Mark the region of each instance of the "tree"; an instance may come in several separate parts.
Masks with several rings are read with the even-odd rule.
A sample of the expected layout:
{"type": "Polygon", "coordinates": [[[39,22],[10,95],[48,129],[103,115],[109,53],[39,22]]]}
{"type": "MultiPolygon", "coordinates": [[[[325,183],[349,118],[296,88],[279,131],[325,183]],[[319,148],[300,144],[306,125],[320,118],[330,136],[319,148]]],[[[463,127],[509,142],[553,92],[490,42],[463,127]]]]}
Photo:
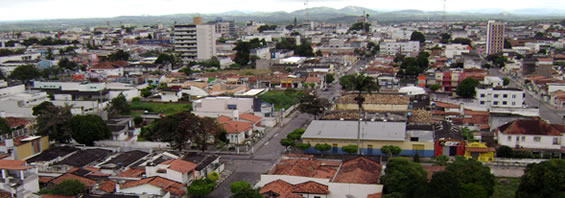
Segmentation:
{"type": "Polygon", "coordinates": [[[506,78],[503,78],[503,85],[506,86],[510,84],[510,79],[508,77],[504,77],[506,78]]]}
{"type": "Polygon", "coordinates": [[[83,193],[87,192],[87,188],[83,183],[78,180],[63,180],[62,182],[51,187],[49,187],[45,188],[40,191],[40,194],[49,194],[67,196],[74,196],[83,193]]]}
{"type": "Polygon", "coordinates": [[[315,56],[320,57],[324,56],[323,55],[322,51],[321,50],[317,50],[315,53],[315,56]]]}
{"type": "Polygon", "coordinates": [[[459,191],[460,195],[461,198],[488,198],[489,196],[487,191],[480,185],[476,183],[469,183],[465,184],[461,184],[459,185],[460,187],[459,191]]]}
{"type": "Polygon", "coordinates": [[[467,184],[477,184],[481,187],[486,191],[488,196],[490,196],[494,193],[495,177],[491,172],[489,167],[483,165],[482,163],[472,159],[468,160],[462,157],[459,157],[453,162],[447,165],[445,171],[449,172],[455,176],[458,180],[461,187],[467,184]],[[468,174],[472,172],[474,174],[468,174]]]}
{"type": "Polygon", "coordinates": [[[453,198],[460,197],[459,191],[460,187],[456,176],[451,172],[445,171],[441,171],[434,174],[433,175],[431,180],[428,186],[428,189],[429,197],[440,198],[453,198]]]}
{"type": "Polygon", "coordinates": [[[238,64],[243,66],[248,65],[248,64],[250,60],[250,50],[253,49],[266,45],[266,41],[264,39],[262,40],[257,39],[253,39],[248,42],[239,41],[236,43],[236,47],[232,50],[236,50],[236,56],[234,60],[234,62],[238,63],[238,64]]]}
{"type": "Polygon", "coordinates": [[[312,147],[310,143],[298,143],[297,145],[296,143],[296,148],[300,149],[300,150],[304,151],[310,148],[311,147],[312,147]]]}
{"type": "Polygon", "coordinates": [[[346,145],[348,146],[343,146],[341,149],[341,150],[350,154],[353,154],[357,152],[358,150],[358,149],[357,145],[346,145]]]}
{"type": "Polygon", "coordinates": [[[232,194],[233,195],[229,197],[231,198],[263,198],[263,196],[259,193],[257,189],[247,188],[244,189],[236,193],[232,194]]]}
{"type": "Polygon", "coordinates": [[[541,49],[536,53],[540,54],[544,54],[543,55],[547,54],[547,50],[545,49],[541,49]]]}
{"type": "Polygon", "coordinates": [[[71,110],[72,106],[65,105],[64,107],[60,107],[50,104],[46,103],[42,103],[37,106],[35,114],[37,116],[36,121],[35,127],[39,135],[48,135],[50,140],[53,140],[59,143],[68,143],[72,137],[72,133],[68,122],[71,120],[72,116],[71,110]]]}
{"type": "Polygon", "coordinates": [[[505,158],[509,158],[513,157],[513,149],[510,147],[505,145],[501,145],[503,146],[498,147],[496,151],[496,156],[499,157],[505,158]]]}
{"type": "Polygon", "coordinates": [[[133,120],[135,125],[135,126],[139,127],[142,123],[143,122],[143,118],[142,117],[138,115],[139,116],[135,116],[133,120]]]}
{"type": "Polygon", "coordinates": [[[113,61],[128,61],[130,57],[130,54],[128,52],[121,50],[119,50],[115,52],[108,55],[108,60],[113,61]]]}
{"type": "Polygon", "coordinates": [[[216,182],[220,177],[220,175],[216,172],[213,171],[213,172],[208,173],[206,178],[211,181],[214,182],[216,182]]]}
{"type": "Polygon", "coordinates": [[[245,189],[251,189],[251,185],[248,182],[244,181],[237,181],[230,184],[230,192],[235,194],[245,189]]]}
{"type": "Polygon", "coordinates": [[[429,89],[435,92],[435,91],[439,90],[440,86],[437,84],[433,84],[429,86],[429,89]]]}
{"type": "Polygon", "coordinates": [[[449,43],[450,39],[451,39],[451,35],[447,33],[443,33],[441,34],[440,35],[440,43],[445,44],[449,43]]]}
{"type": "Polygon", "coordinates": [[[95,141],[106,139],[111,137],[111,133],[108,127],[105,123],[100,116],[89,114],[91,115],[81,115],[73,116],[69,123],[69,125],[72,134],[72,138],[80,144],[84,144],[88,146],[93,146],[95,141]]]}
{"type": "Polygon", "coordinates": [[[74,71],[77,69],[78,65],[74,62],[70,61],[67,57],[60,59],[58,65],[59,67],[67,70],[74,71]]]}
{"type": "Polygon", "coordinates": [[[51,110],[51,108],[55,108],[56,106],[50,102],[49,101],[45,101],[37,105],[32,108],[32,115],[37,116],[38,116],[43,113],[47,113],[46,112],[51,110]]]}
{"type": "Polygon", "coordinates": [[[368,32],[370,29],[371,24],[369,23],[360,22],[353,24],[349,29],[349,31],[361,31],[368,32]]]}
{"type": "Polygon", "coordinates": [[[280,144],[285,147],[291,147],[295,145],[295,140],[288,138],[284,138],[280,140],[280,144]]]}
{"type": "Polygon", "coordinates": [[[142,89],[140,93],[142,97],[146,98],[147,97],[151,96],[152,95],[152,91],[149,89],[142,89]]]}
{"type": "Polygon", "coordinates": [[[126,115],[130,113],[129,105],[126,98],[125,97],[121,92],[119,95],[111,100],[109,104],[109,108],[110,112],[115,114],[126,115]]]}
{"type": "Polygon", "coordinates": [[[190,196],[193,197],[202,197],[207,195],[214,190],[215,184],[216,183],[207,179],[200,179],[192,182],[190,186],[187,187],[187,191],[190,196]]]}
{"type": "Polygon", "coordinates": [[[12,130],[8,122],[5,118],[1,118],[0,116],[0,135],[7,134],[11,132],[12,130]]]}
{"type": "Polygon", "coordinates": [[[314,147],[314,149],[318,151],[323,155],[323,153],[330,150],[331,149],[331,145],[330,145],[326,143],[322,144],[316,144],[314,147]]]}
{"type": "Polygon", "coordinates": [[[23,65],[15,68],[11,73],[9,77],[9,78],[19,80],[27,83],[27,81],[40,77],[41,75],[40,71],[32,65],[23,65]]]}
{"type": "Polygon", "coordinates": [[[565,186],[562,184],[565,184],[565,160],[559,159],[554,159],[535,164],[529,164],[526,168],[520,180],[520,184],[517,191],[515,195],[516,198],[533,198],[556,197],[563,197],[565,190],[565,186]]]}
{"type": "Polygon", "coordinates": [[[433,165],[436,166],[446,166],[448,163],[449,162],[449,158],[445,155],[439,155],[437,156],[433,157],[434,161],[433,165]]]}
{"type": "Polygon", "coordinates": [[[309,114],[314,115],[314,119],[316,119],[318,115],[322,114],[330,104],[328,100],[324,98],[320,98],[313,94],[306,94],[299,97],[299,104],[298,108],[300,112],[309,114]]]}
{"type": "Polygon", "coordinates": [[[333,82],[334,81],[335,81],[334,75],[330,73],[329,73],[325,75],[325,80],[327,84],[329,84],[333,82]]]}
{"type": "Polygon", "coordinates": [[[170,54],[161,53],[158,57],[155,62],[157,64],[161,64],[168,63],[172,65],[172,67],[174,67],[183,61],[180,60],[180,59],[173,54],[169,55],[170,54]]]}
{"type": "Polygon", "coordinates": [[[457,86],[456,90],[456,94],[461,97],[466,98],[472,98],[476,95],[476,91],[475,88],[479,85],[479,81],[473,78],[466,78],[457,86]]]}
{"type": "Polygon", "coordinates": [[[504,49],[512,49],[512,46],[510,42],[506,39],[504,39],[504,49]]]}
{"type": "Polygon", "coordinates": [[[425,42],[426,39],[425,38],[424,34],[418,31],[414,31],[411,35],[411,36],[410,40],[413,41],[419,41],[421,43],[425,42]]]}
{"type": "Polygon", "coordinates": [[[387,166],[383,177],[381,177],[381,181],[384,186],[383,192],[387,194],[394,193],[398,193],[409,194],[420,185],[426,185],[427,181],[427,173],[420,164],[411,161],[406,159],[400,158],[392,158],[387,162],[387,166]]]}
{"type": "Polygon", "coordinates": [[[209,136],[218,133],[221,129],[219,124],[217,124],[215,120],[211,118],[202,118],[197,116],[190,112],[182,112],[160,119],[153,128],[153,139],[160,141],[169,142],[172,148],[180,151],[185,148],[186,144],[190,142],[198,145],[201,151],[205,151],[207,148],[207,141],[209,136]]]}
{"type": "Polygon", "coordinates": [[[506,62],[507,62],[507,58],[499,54],[491,54],[486,57],[486,60],[493,62],[494,64],[495,65],[499,67],[504,67],[506,62]]]}
{"type": "Polygon", "coordinates": [[[313,50],[313,49],[310,42],[303,42],[295,48],[294,53],[296,55],[306,57],[313,57],[315,56],[313,50]]]}
{"type": "Polygon", "coordinates": [[[263,32],[269,30],[277,30],[275,29],[279,26],[275,25],[263,25],[259,26],[257,30],[260,32],[263,32]]]}
{"type": "Polygon", "coordinates": [[[454,39],[453,38],[452,43],[457,43],[465,45],[467,45],[471,46],[472,40],[467,38],[459,38],[459,37],[454,39]]]}
{"type": "Polygon", "coordinates": [[[380,149],[381,151],[381,153],[386,153],[389,157],[390,159],[393,155],[397,155],[400,154],[402,150],[401,149],[400,147],[391,145],[385,145],[380,149]]]}

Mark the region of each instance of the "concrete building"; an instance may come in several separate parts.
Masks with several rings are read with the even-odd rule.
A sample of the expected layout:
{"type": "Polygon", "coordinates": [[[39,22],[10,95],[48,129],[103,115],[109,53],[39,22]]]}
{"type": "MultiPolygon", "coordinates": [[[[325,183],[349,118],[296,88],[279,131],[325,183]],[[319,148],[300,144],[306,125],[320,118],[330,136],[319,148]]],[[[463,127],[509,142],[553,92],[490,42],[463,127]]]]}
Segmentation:
{"type": "Polygon", "coordinates": [[[535,151],[554,151],[561,152],[564,125],[549,124],[542,120],[516,120],[501,126],[494,130],[499,145],[505,145],[514,148],[520,148],[535,151]]]}
{"type": "Polygon", "coordinates": [[[177,54],[186,62],[193,60],[202,60],[209,59],[216,55],[216,36],[215,25],[175,25],[174,28],[173,38],[174,40],[174,49],[177,54]]]}
{"type": "Polygon", "coordinates": [[[492,21],[488,21],[487,30],[487,44],[486,49],[487,55],[493,54],[497,54],[502,52],[504,47],[504,30],[505,26],[503,23],[492,21]]]}
{"type": "Polygon", "coordinates": [[[420,43],[417,41],[397,42],[385,42],[387,41],[380,43],[380,52],[389,55],[393,55],[398,53],[402,53],[404,55],[412,54],[413,53],[417,53],[420,49],[420,43]]]}
{"type": "Polygon", "coordinates": [[[249,113],[253,114],[254,110],[254,98],[245,98],[223,97],[208,97],[193,101],[193,113],[199,116],[204,117],[211,117],[216,118],[222,115],[230,117],[244,113],[249,113]]]}
{"type": "Polygon", "coordinates": [[[488,108],[495,107],[505,107],[518,108],[522,108],[525,102],[525,94],[522,89],[512,88],[506,88],[494,87],[496,88],[488,87],[476,87],[476,94],[475,98],[477,99],[480,106],[488,108]]]}
{"type": "Polygon", "coordinates": [[[10,194],[8,197],[21,197],[26,198],[31,197],[35,197],[34,193],[39,192],[39,179],[36,168],[27,165],[25,161],[17,160],[0,160],[0,172],[2,180],[0,184],[0,190],[7,192],[10,194]]]}

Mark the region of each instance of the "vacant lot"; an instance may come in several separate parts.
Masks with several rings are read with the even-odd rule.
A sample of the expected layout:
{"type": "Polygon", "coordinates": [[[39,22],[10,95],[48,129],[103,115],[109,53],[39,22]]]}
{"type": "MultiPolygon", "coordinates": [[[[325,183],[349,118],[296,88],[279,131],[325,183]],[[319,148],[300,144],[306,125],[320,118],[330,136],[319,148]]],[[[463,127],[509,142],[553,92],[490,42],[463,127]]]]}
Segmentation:
{"type": "Polygon", "coordinates": [[[130,108],[133,116],[135,116],[141,114],[146,110],[150,112],[157,113],[163,113],[166,115],[170,115],[184,111],[191,111],[192,109],[192,105],[188,103],[166,103],[144,102],[133,102],[131,103],[130,104],[130,108]]]}

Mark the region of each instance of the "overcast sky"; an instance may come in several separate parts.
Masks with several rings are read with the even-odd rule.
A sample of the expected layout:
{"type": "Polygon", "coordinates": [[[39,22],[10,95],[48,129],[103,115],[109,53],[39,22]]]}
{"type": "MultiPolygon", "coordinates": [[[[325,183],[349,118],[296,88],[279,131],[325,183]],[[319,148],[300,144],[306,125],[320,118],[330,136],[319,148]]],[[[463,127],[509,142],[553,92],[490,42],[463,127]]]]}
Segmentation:
{"type": "MultiPolygon", "coordinates": [[[[218,13],[235,10],[244,11],[292,11],[306,8],[303,0],[0,0],[0,21],[41,19],[80,18],[107,17],[141,15],[160,15],[186,13],[218,13]]],[[[438,11],[443,9],[443,0],[310,0],[309,7],[315,7],[324,6],[336,8],[341,8],[347,6],[360,6],[377,10],[393,10],[416,9],[427,11],[438,11]]],[[[447,11],[453,11],[487,9],[497,9],[512,10],[528,8],[555,8],[560,9],[565,8],[565,0],[447,0],[447,11]]]]}

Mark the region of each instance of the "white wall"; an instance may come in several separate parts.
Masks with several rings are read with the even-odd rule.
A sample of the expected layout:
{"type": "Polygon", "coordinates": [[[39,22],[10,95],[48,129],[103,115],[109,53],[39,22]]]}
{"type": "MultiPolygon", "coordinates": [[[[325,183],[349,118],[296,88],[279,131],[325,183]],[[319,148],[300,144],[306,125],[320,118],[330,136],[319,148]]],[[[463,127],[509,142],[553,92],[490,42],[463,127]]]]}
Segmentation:
{"type": "Polygon", "coordinates": [[[232,117],[235,111],[238,111],[238,114],[243,113],[253,113],[253,98],[244,98],[222,97],[207,97],[193,102],[193,111],[196,115],[204,117],[211,117],[216,118],[222,115],[229,116],[227,117],[232,117]],[[234,110],[228,108],[228,104],[234,104],[238,107],[234,110]]]}
{"type": "Polygon", "coordinates": [[[141,185],[124,189],[118,189],[117,192],[123,193],[142,194],[146,194],[159,195],[163,194],[161,192],[162,189],[157,187],[150,184],[145,184],[141,185]]]}
{"type": "Polygon", "coordinates": [[[544,136],[522,135],[518,135],[508,134],[508,135],[498,132],[498,143],[501,145],[505,145],[514,148],[518,145],[524,148],[549,149],[561,149],[562,140],[563,136],[544,136]],[[558,144],[553,144],[553,139],[558,138],[558,144]],[[539,137],[540,141],[538,142],[534,141],[534,137],[539,137]],[[518,136],[518,142],[516,139],[518,136]],[[510,140],[508,139],[510,136],[510,140]]]}
{"type": "Polygon", "coordinates": [[[216,42],[215,25],[197,25],[197,59],[202,60],[209,59],[216,55],[216,42]]]}
{"type": "Polygon", "coordinates": [[[491,88],[484,89],[476,88],[476,94],[475,98],[477,99],[477,104],[482,107],[506,107],[519,108],[523,107],[524,100],[525,100],[523,91],[511,90],[495,90],[491,88]],[[506,94],[506,98],[504,97],[506,94]]]}
{"type": "Polygon", "coordinates": [[[155,166],[145,166],[147,178],[148,177],[158,176],[181,183],[186,184],[188,180],[188,177],[184,174],[180,172],[171,169],[167,169],[168,165],[159,165],[155,166]],[[157,170],[160,169],[166,169],[166,173],[158,173],[157,170]]]}

